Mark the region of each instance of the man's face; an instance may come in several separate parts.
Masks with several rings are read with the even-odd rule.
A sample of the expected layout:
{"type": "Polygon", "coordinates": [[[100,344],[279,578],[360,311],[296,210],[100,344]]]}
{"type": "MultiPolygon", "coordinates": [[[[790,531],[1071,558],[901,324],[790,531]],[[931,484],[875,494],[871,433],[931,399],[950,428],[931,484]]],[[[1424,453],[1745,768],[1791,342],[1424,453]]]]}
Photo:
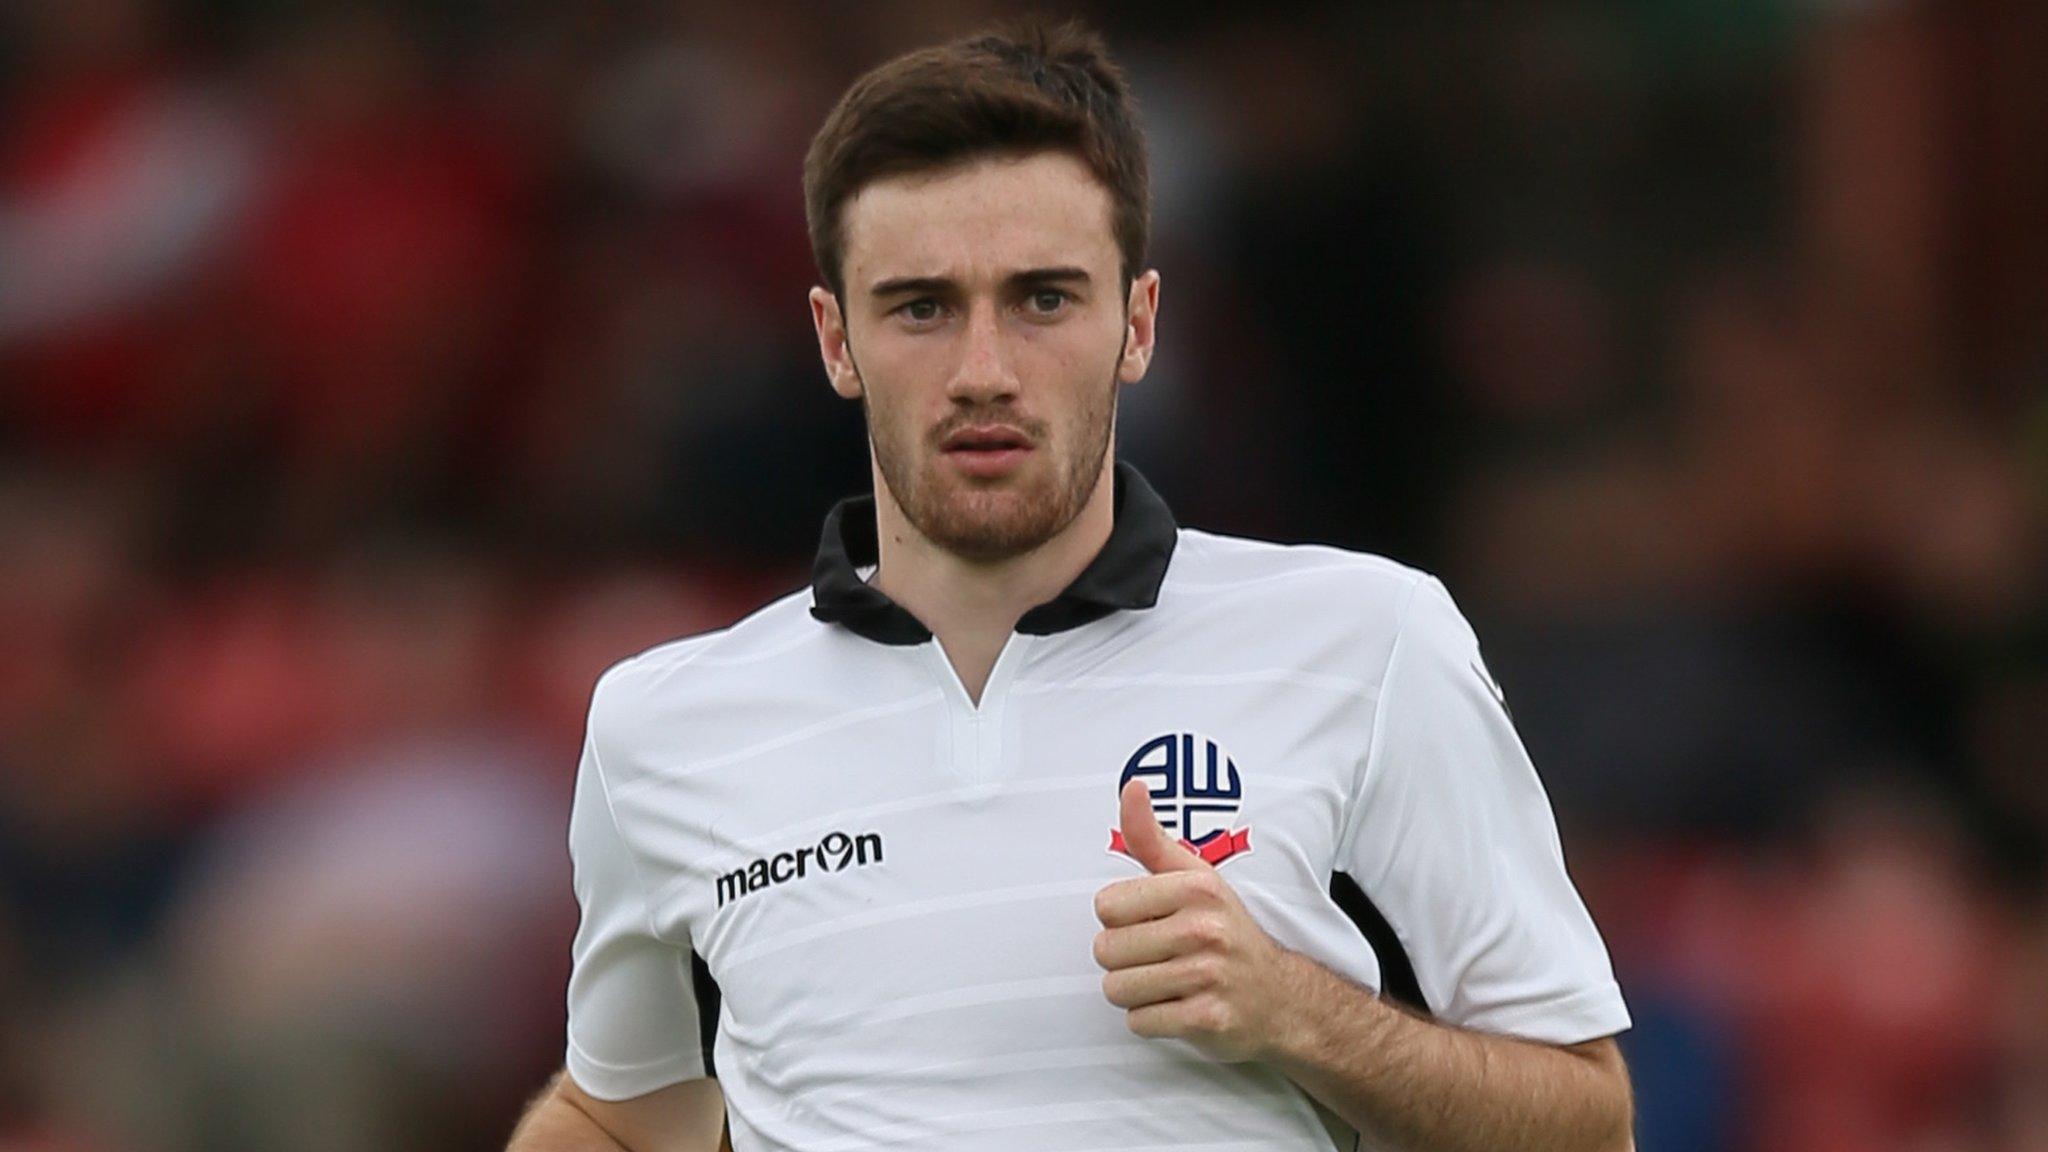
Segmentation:
{"type": "Polygon", "coordinates": [[[864,187],[844,208],[844,299],[814,288],[812,308],[835,391],[864,402],[876,471],[912,526],[937,546],[974,561],[1000,560],[1035,549],[1069,525],[1087,503],[1106,467],[1118,386],[1141,378],[1149,361],[1158,274],[1149,272],[1124,293],[1108,192],[1079,160],[1050,151],[1025,157],[986,159],[943,170],[881,180],[864,187]]]}

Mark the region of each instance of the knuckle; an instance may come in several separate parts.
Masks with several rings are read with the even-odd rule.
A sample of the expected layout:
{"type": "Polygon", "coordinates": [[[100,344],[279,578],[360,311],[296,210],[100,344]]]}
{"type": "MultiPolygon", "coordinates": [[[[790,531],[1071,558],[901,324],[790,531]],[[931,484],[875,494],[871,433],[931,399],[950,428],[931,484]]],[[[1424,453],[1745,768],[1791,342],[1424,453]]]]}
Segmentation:
{"type": "Polygon", "coordinates": [[[1227,1003],[1216,997],[1208,997],[1203,1000],[1197,1012],[1198,1027],[1207,1034],[1218,1036],[1228,1034],[1232,1023],[1233,1016],[1227,1003]]]}
{"type": "Polygon", "coordinates": [[[1097,965],[1107,968],[1111,963],[1111,937],[1108,929],[1095,934],[1092,946],[1092,953],[1097,965]]]}

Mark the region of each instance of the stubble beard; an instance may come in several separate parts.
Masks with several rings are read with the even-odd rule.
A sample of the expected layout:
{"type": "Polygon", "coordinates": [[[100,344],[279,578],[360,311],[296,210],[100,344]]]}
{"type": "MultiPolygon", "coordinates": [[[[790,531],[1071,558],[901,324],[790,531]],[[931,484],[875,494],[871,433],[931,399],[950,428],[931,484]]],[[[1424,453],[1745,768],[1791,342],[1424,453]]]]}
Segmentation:
{"type": "MultiPolygon", "coordinates": [[[[1113,375],[1107,387],[1093,397],[1075,425],[1071,453],[1048,473],[1038,470],[986,484],[953,473],[943,465],[936,435],[922,444],[885,433],[896,425],[885,418],[879,422],[865,394],[862,401],[874,457],[886,487],[912,526],[931,543],[964,559],[980,563],[1003,561],[1039,548],[1073,522],[1094,494],[1113,434],[1118,380],[1113,375]]],[[[957,423],[998,422],[1017,424],[1033,439],[1034,452],[1057,452],[1060,446],[1042,422],[1021,422],[1002,409],[971,413],[957,423]]]]}

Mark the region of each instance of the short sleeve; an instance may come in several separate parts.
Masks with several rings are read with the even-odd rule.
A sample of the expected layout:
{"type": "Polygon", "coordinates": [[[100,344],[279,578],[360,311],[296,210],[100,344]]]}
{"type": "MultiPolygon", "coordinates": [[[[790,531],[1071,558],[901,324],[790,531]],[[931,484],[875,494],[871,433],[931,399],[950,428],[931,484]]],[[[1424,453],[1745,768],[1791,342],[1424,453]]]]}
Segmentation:
{"type": "Polygon", "coordinates": [[[676,1082],[707,1076],[688,949],[656,936],[638,869],[614,815],[597,750],[597,715],[594,703],[590,734],[586,739],[578,769],[569,833],[575,892],[582,914],[572,947],[573,965],[568,987],[567,1068],[577,1085],[596,1099],[617,1100],[641,1095],[676,1082]]]}
{"type": "Polygon", "coordinates": [[[1439,581],[1425,577],[1411,590],[1381,685],[1372,736],[1339,849],[1339,865],[1371,898],[1405,948],[1425,999],[1437,1018],[1454,1025],[1556,1044],[1577,1043],[1622,1032],[1631,1024],[1603,942],[1567,873],[1551,807],[1468,625],[1439,581]]]}

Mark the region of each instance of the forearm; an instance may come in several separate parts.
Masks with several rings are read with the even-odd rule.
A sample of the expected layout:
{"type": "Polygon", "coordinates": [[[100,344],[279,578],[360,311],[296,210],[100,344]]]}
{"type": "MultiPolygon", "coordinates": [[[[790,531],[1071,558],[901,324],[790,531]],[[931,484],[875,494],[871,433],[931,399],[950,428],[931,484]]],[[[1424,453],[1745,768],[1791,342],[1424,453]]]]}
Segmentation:
{"type": "Polygon", "coordinates": [[[626,1148],[612,1137],[590,1117],[557,1091],[559,1076],[529,1107],[510,1140],[507,1152],[629,1152],[626,1148]]]}
{"type": "Polygon", "coordinates": [[[713,1152],[730,1152],[722,1091],[715,1079],[684,1080],[627,1100],[607,1101],[589,1095],[564,1071],[556,1076],[533,1103],[514,1134],[507,1152],[713,1152]]]}
{"type": "Polygon", "coordinates": [[[1287,954],[1295,1009],[1277,1037],[1278,1053],[1269,1059],[1295,1082],[1358,1129],[1394,1147],[1421,1152],[1477,1152],[1513,1148],[1536,1152],[1618,1152],[1631,1147],[1631,1105],[1626,1073],[1610,1043],[1586,1052],[1442,1026],[1403,1012],[1303,955],[1287,954]]]}

